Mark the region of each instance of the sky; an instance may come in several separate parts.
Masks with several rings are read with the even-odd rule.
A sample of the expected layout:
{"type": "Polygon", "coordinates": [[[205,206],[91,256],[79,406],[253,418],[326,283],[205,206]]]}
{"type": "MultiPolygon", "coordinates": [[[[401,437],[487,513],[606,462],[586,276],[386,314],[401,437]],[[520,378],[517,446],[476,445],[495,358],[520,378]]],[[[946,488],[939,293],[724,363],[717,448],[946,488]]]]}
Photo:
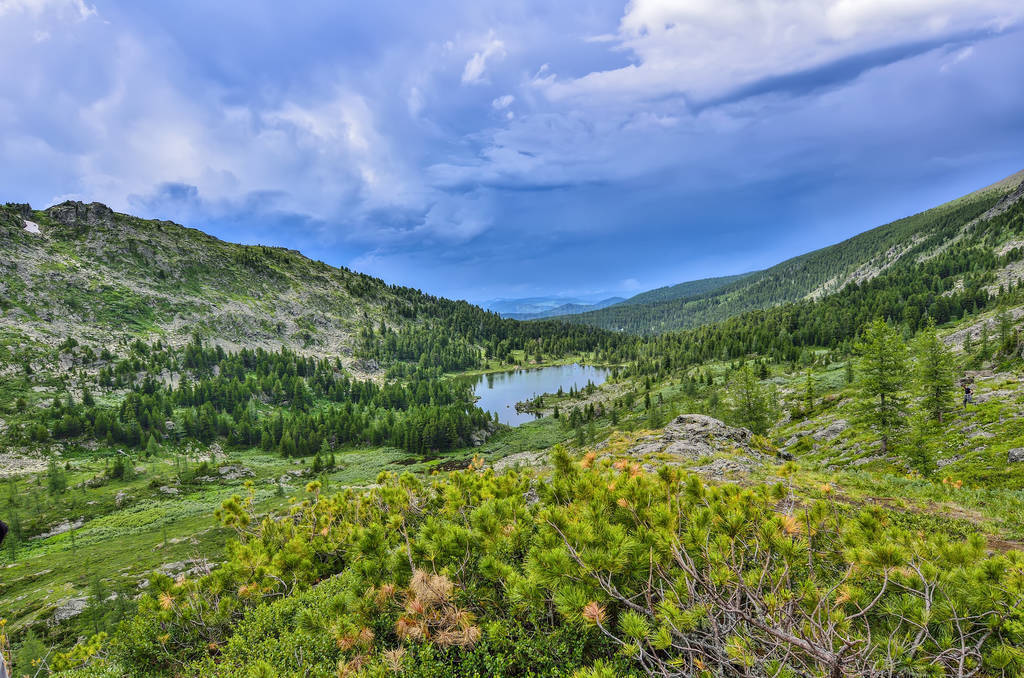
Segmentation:
{"type": "Polygon", "coordinates": [[[498,298],[558,295],[594,300],[705,277],[756,270],[957,197],[1024,168],[1024,4],[1016,0],[838,0],[398,1],[367,3],[309,0],[181,0],[171,3],[100,0],[0,0],[0,199],[43,207],[68,199],[105,202],[116,210],[200,228],[225,240],[291,247],[309,256],[441,295],[478,302],[498,298]]]}

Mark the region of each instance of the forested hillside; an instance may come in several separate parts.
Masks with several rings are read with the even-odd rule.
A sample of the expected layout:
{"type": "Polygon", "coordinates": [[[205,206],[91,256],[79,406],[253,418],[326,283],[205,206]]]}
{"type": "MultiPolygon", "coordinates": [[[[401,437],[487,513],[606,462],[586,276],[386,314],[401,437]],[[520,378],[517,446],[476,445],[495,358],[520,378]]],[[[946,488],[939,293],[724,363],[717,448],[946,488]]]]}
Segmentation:
{"type": "Polygon", "coordinates": [[[686,282],[675,285],[658,288],[638,294],[622,302],[622,305],[645,304],[655,304],[660,302],[673,301],[683,302],[709,295],[728,287],[746,278],[758,275],[758,272],[752,273],[704,279],[686,282]]]}
{"type": "Polygon", "coordinates": [[[990,187],[928,211],[872,229],[840,243],[788,260],[766,270],[730,279],[714,279],[662,289],[673,293],[667,298],[662,290],[656,290],[608,308],[564,318],[571,322],[588,324],[616,331],[652,334],[724,320],[748,310],[765,309],[782,303],[819,298],[844,289],[847,285],[869,281],[898,262],[926,259],[941,251],[961,234],[965,227],[997,205],[1018,188],[1023,177],[1019,174],[990,187]],[[693,284],[697,290],[694,294],[676,295],[673,291],[693,284]],[[720,286],[710,284],[717,280],[729,283],[720,286]]]}

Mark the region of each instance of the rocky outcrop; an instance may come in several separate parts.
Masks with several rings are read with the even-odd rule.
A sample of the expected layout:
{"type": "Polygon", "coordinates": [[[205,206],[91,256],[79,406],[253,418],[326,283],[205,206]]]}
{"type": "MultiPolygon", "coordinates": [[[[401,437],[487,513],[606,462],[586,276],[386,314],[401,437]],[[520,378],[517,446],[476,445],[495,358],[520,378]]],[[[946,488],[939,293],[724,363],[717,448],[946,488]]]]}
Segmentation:
{"type": "Polygon", "coordinates": [[[627,455],[639,457],[657,456],[660,463],[688,466],[693,471],[712,478],[718,478],[736,472],[747,472],[773,459],[753,446],[753,434],[748,429],[730,426],[709,416],[696,414],[687,414],[676,417],[664,430],[662,434],[643,438],[627,451],[627,455]]]}
{"type": "Polygon", "coordinates": [[[247,477],[251,477],[255,475],[254,471],[241,465],[225,465],[220,467],[217,471],[220,477],[225,480],[236,480],[247,477]]]}
{"type": "Polygon", "coordinates": [[[114,215],[113,210],[101,203],[95,202],[87,204],[75,201],[68,201],[49,208],[47,213],[51,218],[65,226],[72,227],[81,225],[92,226],[112,222],[114,215]]]}
{"type": "Polygon", "coordinates": [[[1008,457],[1007,459],[1008,463],[1019,463],[1024,462],[1024,448],[1013,448],[1008,451],[1008,457]]]}
{"type": "Polygon", "coordinates": [[[78,529],[84,525],[84,520],[80,518],[74,521],[67,520],[54,527],[47,531],[33,537],[31,539],[36,540],[40,540],[44,539],[78,529]]]}
{"type": "Polygon", "coordinates": [[[753,455],[760,455],[750,447],[752,434],[748,429],[729,426],[718,420],[705,415],[687,414],[676,417],[664,430],[663,434],[646,439],[629,450],[630,454],[638,455],[659,452],[679,457],[699,458],[725,451],[739,451],[753,455]]]}
{"type": "Polygon", "coordinates": [[[478,447],[484,444],[490,436],[494,434],[498,427],[492,422],[488,422],[486,426],[470,434],[469,445],[473,447],[478,447]]]}
{"type": "Polygon", "coordinates": [[[48,622],[50,626],[55,626],[70,619],[72,619],[82,614],[88,605],[88,599],[85,597],[76,597],[62,600],[54,611],[52,616],[48,622]]]}

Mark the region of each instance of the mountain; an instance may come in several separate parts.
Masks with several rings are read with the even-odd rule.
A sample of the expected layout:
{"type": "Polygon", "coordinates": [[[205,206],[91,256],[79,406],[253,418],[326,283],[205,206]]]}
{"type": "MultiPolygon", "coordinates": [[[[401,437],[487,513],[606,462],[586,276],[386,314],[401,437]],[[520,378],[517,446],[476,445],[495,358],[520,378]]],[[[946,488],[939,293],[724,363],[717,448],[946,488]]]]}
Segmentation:
{"type": "Polygon", "coordinates": [[[500,314],[504,317],[519,320],[529,320],[576,314],[598,310],[626,301],[623,297],[612,297],[591,304],[574,302],[570,303],[565,303],[547,310],[536,312],[510,312],[500,314]]]}
{"type": "Polygon", "coordinates": [[[40,211],[20,203],[0,206],[0,335],[4,345],[55,347],[70,338],[117,350],[135,339],[160,340],[173,347],[184,346],[197,336],[231,351],[261,348],[272,352],[284,348],[307,355],[339,357],[345,367],[357,373],[372,373],[387,360],[416,360],[422,366],[456,369],[477,366],[485,346],[492,356],[508,357],[510,352],[527,348],[535,355],[539,336],[545,339],[544,353],[580,349],[590,342],[561,344],[562,339],[585,336],[559,322],[538,330],[464,302],[435,297],[344,268],[335,268],[289,249],[228,243],[190,227],[118,213],[99,203],[66,202],[40,211]]]}
{"type": "Polygon", "coordinates": [[[575,313],[581,311],[575,309],[590,310],[596,310],[623,301],[622,297],[614,297],[594,302],[582,298],[565,296],[540,296],[520,298],[503,298],[488,300],[480,304],[483,308],[498,313],[504,317],[519,319],[528,319],[575,313]]]}
{"type": "Polygon", "coordinates": [[[230,244],[202,232],[165,221],[146,220],[115,212],[100,203],[67,202],[40,211],[25,205],[6,204],[0,211],[0,307],[4,310],[0,326],[52,344],[71,335],[100,342],[147,334],[162,336],[173,344],[185,343],[193,333],[216,340],[227,348],[248,347],[314,349],[332,353],[351,354],[361,320],[392,320],[409,301],[407,293],[368,276],[313,261],[290,249],[230,244]]]}
{"type": "Polygon", "coordinates": [[[803,300],[812,300],[837,292],[852,283],[864,283],[902,261],[927,260],[961,237],[968,227],[982,216],[990,216],[1020,197],[1024,171],[980,190],[932,209],[867,231],[837,244],[790,259],[762,271],[734,277],[697,281],[653,291],[608,308],[564,317],[568,322],[583,323],[611,330],[645,334],[653,334],[720,321],[745,312],[803,300]]]}
{"type": "Polygon", "coordinates": [[[577,298],[557,296],[539,296],[537,297],[513,298],[501,298],[488,300],[481,303],[482,307],[502,315],[514,313],[539,313],[567,304],[577,303],[582,304],[587,302],[577,298]]]}

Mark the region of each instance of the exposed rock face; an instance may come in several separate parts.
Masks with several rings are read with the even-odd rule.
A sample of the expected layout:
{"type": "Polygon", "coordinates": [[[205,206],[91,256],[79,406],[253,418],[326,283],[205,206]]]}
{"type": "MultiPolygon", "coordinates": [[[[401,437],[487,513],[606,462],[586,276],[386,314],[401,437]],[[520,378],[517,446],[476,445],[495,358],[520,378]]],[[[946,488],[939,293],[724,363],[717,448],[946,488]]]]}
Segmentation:
{"type": "Polygon", "coordinates": [[[69,201],[49,208],[47,212],[50,217],[66,226],[73,226],[80,222],[92,226],[113,220],[114,211],[103,204],[95,202],[87,204],[81,202],[69,201]]]}
{"type": "Polygon", "coordinates": [[[1024,462],[1024,448],[1014,448],[1009,450],[1008,455],[1008,463],[1019,463],[1024,462]]]}
{"type": "Polygon", "coordinates": [[[188,560],[165,563],[157,568],[161,573],[177,578],[198,578],[209,574],[216,567],[215,563],[204,558],[195,558],[188,560]]]}
{"type": "Polygon", "coordinates": [[[470,434],[469,444],[474,447],[478,447],[484,444],[487,440],[497,429],[496,425],[492,422],[489,422],[485,427],[470,434]]]}
{"type": "Polygon", "coordinates": [[[518,466],[523,467],[537,467],[542,466],[547,463],[548,455],[547,451],[526,451],[512,454],[496,461],[492,465],[495,472],[500,473],[518,466]]]}

